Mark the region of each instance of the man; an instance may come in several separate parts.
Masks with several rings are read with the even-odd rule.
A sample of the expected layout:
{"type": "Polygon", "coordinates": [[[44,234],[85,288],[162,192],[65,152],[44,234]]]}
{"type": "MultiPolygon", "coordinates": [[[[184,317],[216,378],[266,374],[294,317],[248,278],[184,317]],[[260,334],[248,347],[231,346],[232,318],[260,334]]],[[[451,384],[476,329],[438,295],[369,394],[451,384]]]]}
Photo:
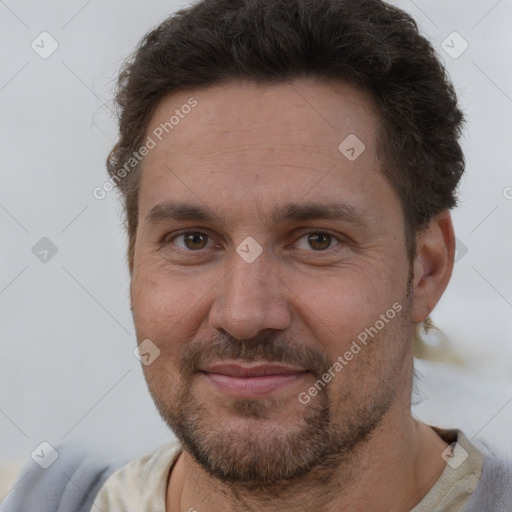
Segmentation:
{"type": "Polygon", "coordinates": [[[31,495],[44,484],[55,493],[54,509],[116,511],[238,511],[242,510],[357,511],[512,511],[512,470],[509,463],[479,451],[461,432],[426,425],[412,418],[413,342],[416,328],[426,320],[446,288],[452,273],[455,245],[449,209],[456,205],[456,187],[465,166],[458,140],[463,118],[451,85],[430,44],[418,32],[414,21],[403,12],[380,1],[205,0],[171,17],[147,35],[119,78],[120,138],[107,160],[111,180],[123,194],[129,238],[128,257],[133,315],[146,382],[161,416],[180,440],[121,467],[84,468],[81,462],[59,495],[59,477],[31,478],[31,495]]]}

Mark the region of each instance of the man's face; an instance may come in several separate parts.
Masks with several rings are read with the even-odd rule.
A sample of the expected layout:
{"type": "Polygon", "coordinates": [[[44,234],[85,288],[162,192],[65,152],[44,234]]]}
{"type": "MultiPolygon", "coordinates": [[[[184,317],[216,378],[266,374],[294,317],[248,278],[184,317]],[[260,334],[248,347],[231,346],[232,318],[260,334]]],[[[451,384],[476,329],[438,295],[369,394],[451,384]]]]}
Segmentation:
{"type": "Polygon", "coordinates": [[[321,83],[306,80],[271,86],[250,84],[220,85],[197,91],[172,94],[160,103],[147,130],[149,135],[192,97],[198,102],[161,139],[145,159],[139,198],[139,222],[136,238],[132,288],[133,313],[139,343],[148,338],[161,352],[151,364],[143,367],[149,389],[160,412],[190,454],[209,472],[222,480],[257,485],[290,478],[330,465],[352,452],[374,430],[384,416],[407,406],[410,392],[412,324],[408,288],[410,267],[406,254],[403,216],[398,196],[381,174],[376,148],[377,119],[368,100],[356,89],[341,82],[321,83]]]}

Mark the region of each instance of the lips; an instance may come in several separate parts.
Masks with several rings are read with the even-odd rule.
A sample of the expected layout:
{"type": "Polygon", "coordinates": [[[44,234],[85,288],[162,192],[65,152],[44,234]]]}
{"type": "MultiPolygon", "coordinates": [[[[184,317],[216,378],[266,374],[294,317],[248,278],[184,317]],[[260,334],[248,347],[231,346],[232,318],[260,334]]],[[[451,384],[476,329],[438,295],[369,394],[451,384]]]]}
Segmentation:
{"type": "Polygon", "coordinates": [[[225,363],[220,363],[207,366],[201,370],[203,374],[208,380],[212,384],[221,391],[236,397],[251,398],[267,395],[292,384],[303,378],[308,372],[302,368],[293,367],[287,365],[267,363],[258,363],[251,365],[247,364],[225,363]]]}
{"type": "Polygon", "coordinates": [[[222,363],[206,367],[203,371],[210,373],[222,374],[228,376],[245,378],[284,374],[292,374],[306,371],[301,368],[296,368],[284,365],[274,364],[263,364],[259,363],[253,366],[230,363],[222,363]]]}

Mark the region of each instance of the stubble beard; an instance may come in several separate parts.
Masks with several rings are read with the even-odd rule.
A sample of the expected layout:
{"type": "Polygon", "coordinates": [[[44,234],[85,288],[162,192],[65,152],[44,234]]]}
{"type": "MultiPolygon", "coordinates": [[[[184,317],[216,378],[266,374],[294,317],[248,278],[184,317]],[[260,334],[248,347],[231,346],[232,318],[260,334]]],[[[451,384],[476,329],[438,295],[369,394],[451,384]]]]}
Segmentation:
{"type": "MultiPolygon", "coordinates": [[[[280,421],[275,418],[281,404],[273,399],[232,399],[232,413],[237,422],[223,424],[194,393],[194,379],[196,375],[192,370],[199,357],[199,350],[180,364],[180,383],[171,403],[166,392],[165,378],[158,384],[146,375],[149,388],[161,416],[179,440],[183,447],[208,474],[222,482],[249,492],[263,491],[268,494],[307,474],[317,481],[328,482],[340,464],[348,464],[354,457],[359,447],[367,441],[390,409],[397,395],[396,373],[400,371],[405,355],[404,351],[394,356],[394,363],[373,387],[371,396],[360,396],[357,392],[357,373],[343,374],[350,367],[345,368],[306,405],[302,405],[294,394],[290,400],[297,400],[297,407],[290,408],[289,400],[286,406],[292,411],[280,421]],[[335,404],[329,387],[336,384],[336,379],[344,386],[335,397],[335,404]]],[[[204,345],[205,357],[219,356],[249,361],[258,360],[303,363],[308,360],[315,369],[312,373],[317,381],[331,365],[321,354],[309,352],[282,339],[265,337],[247,344],[243,341],[222,338],[204,345]]],[[[353,370],[357,365],[362,375],[374,370],[370,363],[374,345],[363,348],[360,361],[351,363],[353,370]]],[[[394,339],[401,345],[406,344],[404,339],[394,339]]],[[[380,343],[376,336],[374,343],[380,343]]]]}

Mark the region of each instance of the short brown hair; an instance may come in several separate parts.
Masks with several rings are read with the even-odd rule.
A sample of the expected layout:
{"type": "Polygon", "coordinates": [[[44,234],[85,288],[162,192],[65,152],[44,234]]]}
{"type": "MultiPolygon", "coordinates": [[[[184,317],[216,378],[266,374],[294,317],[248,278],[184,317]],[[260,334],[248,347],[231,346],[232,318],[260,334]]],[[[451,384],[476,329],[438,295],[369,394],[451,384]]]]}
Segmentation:
{"type": "Polygon", "coordinates": [[[405,218],[407,250],[411,263],[415,255],[415,235],[437,214],[456,205],[456,188],[464,169],[464,157],[458,141],[463,121],[454,89],[431,44],[419,33],[416,23],[410,15],[380,0],[202,0],[191,7],[177,12],[147,34],[121,71],[116,99],[119,109],[119,140],[107,158],[107,167],[123,196],[126,225],[129,239],[128,258],[131,273],[138,216],[138,193],[141,169],[139,164],[123,180],[119,179],[118,171],[143,144],[149,121],[160,99],[172,92],[202,88],[229,80],[248,79],[258,83],[274,84],[302,77],[309,77],[344,80],[369,93],[375,101],[380,124],[377,146],[382,162],[382,173],[400,197],[405,218]]]}

